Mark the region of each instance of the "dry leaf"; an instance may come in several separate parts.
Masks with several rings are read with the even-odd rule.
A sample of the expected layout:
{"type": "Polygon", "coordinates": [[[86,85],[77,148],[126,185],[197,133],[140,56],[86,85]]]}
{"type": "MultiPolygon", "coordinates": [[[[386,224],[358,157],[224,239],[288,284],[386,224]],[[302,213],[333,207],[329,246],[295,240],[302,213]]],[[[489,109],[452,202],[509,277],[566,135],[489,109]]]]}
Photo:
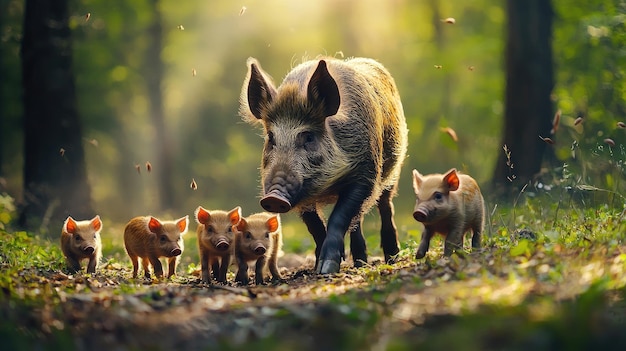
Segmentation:
{"type": "Polygon", "coordinates": [[[141,172],[141,168],[139,164],[136,164],[135,167],[137,171],[138,174],[142,173],[141,172]]]}
{"type": "Polygon", "coordinates": [[[147,161],[145,165],[148,172],[151,172],[152,168],[152,167],[151,163],[147,161]]]}
{"type": "Polygon", "coordinates": [[[614,140],[610,139],[611,138],[607,138],[603,140],[605,144],[606,144],[612,147],[615,147],[616,144],[615,144],[614,140]]]}
{"type": "Polygon", "coordinates": [[[196,69],[192,69],[192,75],[194,78],[197,74],[197,73],[196,69]]]}
{"type": "Polygon", "coordinates": [[[59,151],[61,156],[63,157],[64,155],[66,150],[64,148],[60,148],[60,149],[59,151]]]}
{"type": "Polygon", "coordinates": [[[456,133],[452,128],[448,127],[445,127],[440,129],[441,131],[446,133],[451,137],[454,142],[458,142],[458,138],[456,133]]]}
{"type": "Polygon", "coordinates": [[[184,26],[182,25],[178,25],[177,28],[182,31],[184,30],[184,26]]]}
{"type": "Polygon", "coordinates": [[[551,138],[547,137],[543,137],[539,136],[539,138],[548,144],[554,144],[554,142],[551,138]]]}
{"type": "Polygon", "coordinates": [[[455,24],[456,21],[455,18],[449,17],[445,19],[442,21],[448,24],[455,24]]]}
{"type": "Polygon", "coordinates": [[[583,118],[582,117],[578,117],[574,122],[574,126],[576,126],[583,122],[583,118]]]}
{"type": "Polygon", "coordinates": [[[550,133],[553,135],[557,132],[559,125],[561,114],[561,109],[557,110],[553,119],[553,121],[552,125],[553,125],[552,129],[550,133]]]}
{"type": "Polygon", "coordinates": [[[442,67],[442,65],[434,65],[434,68],[439,69],[443,68],[442,67]]]}
{"type": "Polygon", "coordinates": [[[626,123],[620,121],[620,122],[617,123],[617,126],[620,128],[626,129],[626,123]]]}
{"type": "Polygon", "coordinates": [[[240,8],[239,16],[242,16],[245,12],[247,10],[246,6],[242,6],[241,10],[240,8]]]}
{"type": "Polygon", "coordinates": [[[195,179],[192,178],[192,181],[190,185],[191,189],[196,190],[197,188],[197,184],[195,180],[195,179]]]}

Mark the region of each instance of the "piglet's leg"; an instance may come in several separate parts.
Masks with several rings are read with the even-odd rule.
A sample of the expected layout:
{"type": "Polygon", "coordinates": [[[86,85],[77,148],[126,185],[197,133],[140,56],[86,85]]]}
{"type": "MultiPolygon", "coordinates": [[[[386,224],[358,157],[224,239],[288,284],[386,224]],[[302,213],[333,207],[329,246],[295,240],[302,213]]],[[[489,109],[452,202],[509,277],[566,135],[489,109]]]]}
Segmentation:
{"type": "Polygon", "coordinates": [[[257,260],[255,270],[255,284],[258,285],[263,285],[264,283],[264,272],[267,260],[266,256],[262,256],[257,260]]]}
{"type": "Polygon", "coordinates": [[[430,241],[432,239],[433,233],[431,229],[427,227],[426,227],[424,231],[422,232],[421,241],[415,256],[416,259],[420,259],[424,258],[429,249],[430,241]]]}
{"type": "Polygon", "coordinates": [[[179,256],[175,256],[177,257],[172,257],[168,259],[168,275],[167,277],[169,278],[175,275],[175,272],[177,263],[179,256]]]}

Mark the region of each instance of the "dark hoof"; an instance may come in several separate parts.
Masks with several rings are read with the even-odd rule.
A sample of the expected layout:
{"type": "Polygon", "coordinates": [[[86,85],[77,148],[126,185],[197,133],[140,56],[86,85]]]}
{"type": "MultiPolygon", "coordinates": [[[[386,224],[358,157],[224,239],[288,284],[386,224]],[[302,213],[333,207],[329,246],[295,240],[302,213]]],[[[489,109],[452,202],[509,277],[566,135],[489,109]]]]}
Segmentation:
{"type": "Polygon", "coordinates": [[[425,257],[426,253],[424,252],[422,252],[418,251],[415,256],[416,259],[421,259],[425,257]]]}
{"type": "Polygon", "coordinates": [[[326,274],[339,273],[340,269],[340,265],[338,262],[331,260],[321,260],[318,266],[317,273],[322,274],[326,274]]]}
{"type": "Polygon", "coordinates": [[[263,197],[260,201],[261,206],[268,212],[277,213],[285,213],[291,210],[292,207],[288,199],[278,192],[272,191],[263,197]]]}

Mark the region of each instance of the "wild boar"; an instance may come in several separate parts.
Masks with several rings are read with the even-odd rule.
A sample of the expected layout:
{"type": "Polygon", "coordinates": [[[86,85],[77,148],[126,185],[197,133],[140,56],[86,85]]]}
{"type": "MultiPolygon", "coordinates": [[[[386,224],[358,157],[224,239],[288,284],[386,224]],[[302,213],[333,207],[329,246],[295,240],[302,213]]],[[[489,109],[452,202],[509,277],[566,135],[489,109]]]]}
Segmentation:
{"type": "Polygon", "coordinates": [[[234,225],[238,224],[241,218],[241,207],[236,207],[232,210],[228,212],[219,210],[208,211],[200,205],[195,212],[196,221],[199,223],[197,230],[197,235],[202,274],[202,282],[211,283],[210,271],[212,268],[213,278],[220,282],[226,282],[226,277],[234,250],[234,232],[232,228],[234,225]]]}
{"type": "Polygon", "coordinates": [[[102,246],[100,233],[102,229],[102,223],[100,218],[97,214],[92,220],[76,221],[70,216],[64,222],[61,235],[61,248],[66,260],[67,267],[72,273],[76,273],[82,269],[80,261],[88,258],[87,273],[95,273],[100,261],[102,254],[101,255],[102,246]]]}
{"type": "Polygon", "coordinates": [[[472,249],[481,248],[481,235],[484,224],[484,201],[479,187],[475,180],[468,175],[459,173],[455,169],[451,169],[445,174],[439,174],[421,175],[417,170],[413,170],[413,186],[417,198],[413,216],[416,220],[424,224],[425,229],[422,235],[420,244],[416,253],[416,260],[424,257],[429,248],[430,240],[435,233],[439,233],[445,237],[444,255],[449,256],[456,250],[462,250],[464,233],[471,229],[473,233],[472,238],[472,249]]]}
{"type": "Polygon", "coordinates": [[[238,267],[238,272],[234,281],[247,285],[249,280],[248,271],[248,263],[255,260],[255,283],[258,285],[264,284],[265,278],[266,268],[269,268],[273,281],[278,281],[282,279],[277,267],[278,254],[282,247],[282,234],[279,215],[267,213],[257,213],[244,218],[236,225],[235,242],[235,255],[238,267]]]}
{"type": "Polygon", "coordinates": [[[323,58],[304,62],[294,68],[277,88],[255,59],[249,58],[248,71],[242,90],[240,113],[245,121],[262,124],[264,132],[264,145],[261,163],[262,206],[267,212],[280,213],[297,210],[316,243],[316,270],[320,273],[339,272],[341,260],[345,258],[344,239],[346,232],[350,232],[350,247],[355,266],[359,267],[367,261],[367,251],[361,227],[363,214],[376,203],[381,217],[381,245],[387,262],[392,262],[399,249],[392,198],[396,193],[397,183],[407,147],[407,129],[400,97],[393,79],[385,67],[372,59],[356,58],[345,60],[323,58]],[[326,225],[321,213],[322,206],[335,203],[326,225]]]}
{"type": "Polygon", "coordinates": [[[159,258],[166,257],[168,261],[168,279],[175,274],[176,266],[184,249],[183,235],[188,231],[188,215],[174,221],[163,221],[151,216],[144,217],[136,217],[130,220],[126,226],[124,232],[124,241],[127,252],[133,264],[133,278],[137,278],[138,266],[138,260],[140,257],[143,266],[145,278],[150,278],[149,263],[153,266],[154,273],[157,278],[163,277],[163,268],[159,258]]]}

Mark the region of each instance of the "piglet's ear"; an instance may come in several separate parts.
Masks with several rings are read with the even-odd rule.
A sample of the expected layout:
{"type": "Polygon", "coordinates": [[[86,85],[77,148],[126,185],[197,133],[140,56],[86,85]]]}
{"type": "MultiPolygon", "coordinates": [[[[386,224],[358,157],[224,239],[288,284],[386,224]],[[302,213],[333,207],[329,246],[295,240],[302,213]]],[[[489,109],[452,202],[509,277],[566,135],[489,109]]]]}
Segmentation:
{"type": "Polygon", "coordinates": [[[279,226],[279,223],[278,216],[273,216],[269,218],[266,223],[267,227],[270,232],[274,232],[278,230],[279,226]]]}
{"type": "Polygon", "coordinates": [[[95,231],[100,231],[102,227],[102,223],[100,218],[99,215],[96,215],[91,221],[91,226],[93,227],[95,231]]]}
{"type": "Polygon", "coordinates": [[[237,206],[237,207],[230,211],[228,214],[229,219],[232,225],[234,225],[240,222],[241,218],[241,207],[237,206]]]}
{"type": "Polygon", "coordinates": [[[324,117],[327,117],[336,114],[340,106],[340,93],[335,80],[328,71],[326,60],[320,60],[316,69],[309,81],[307,89],[307,96],[310,103],[314,106],[322,105],[324,117]]]}
{"type": "Polygon", "coordinates": [[[178,229],[181,234],[185,234],[187,232],[188,228],[188,224],[189,220],[187,215],[181,218],[176,221],[176,225],[178,229]]]}
{"type": "Polygon", "coordinates": [[[413,175],[413,186],[415,194],[419,194],[419,190],[423,181],[422,176],[418,171],[414,169],[412,173],[413,175]]]}
{"type": "Polygon", "coordinates": [[[205,225],[210,221],[210,217],[211,217],[209,212],[201,206],[200,206],[196,209],[195,213],[195,217],[197,222],[201,224],[205,224],[205,225]]]}
{"type": "Polygon", "coordinates": [[[449,191],[455,191],[459,188],[460,184],[460,182],[457,171],[453,168],[445,174],[443,180],[444,186],[446,186],[447,187],[449,191]]]}
{"type": "Polygon", "coordinates": [[[234,226],[237,230],[241,232],[244,231],[247,226],[247,223],[245,219],[243,218],[241,218],[239,222],[234,226]]]}
{"type": "Polygon", "coordinates": [[[157,219],[153,217],[150,217],[148,223],[148,227],[151,232],[156,234],[157,233],[161,230],[162,225],[161,222],[157,219]]]}
{"type": "Polygon", "coordinates": [[[68,216],[68,217],[64,223],[64,228],[63,228],[66,233],[73,234],[76,232],[78,226],[74,219],[70,216],[68,216]]]}

